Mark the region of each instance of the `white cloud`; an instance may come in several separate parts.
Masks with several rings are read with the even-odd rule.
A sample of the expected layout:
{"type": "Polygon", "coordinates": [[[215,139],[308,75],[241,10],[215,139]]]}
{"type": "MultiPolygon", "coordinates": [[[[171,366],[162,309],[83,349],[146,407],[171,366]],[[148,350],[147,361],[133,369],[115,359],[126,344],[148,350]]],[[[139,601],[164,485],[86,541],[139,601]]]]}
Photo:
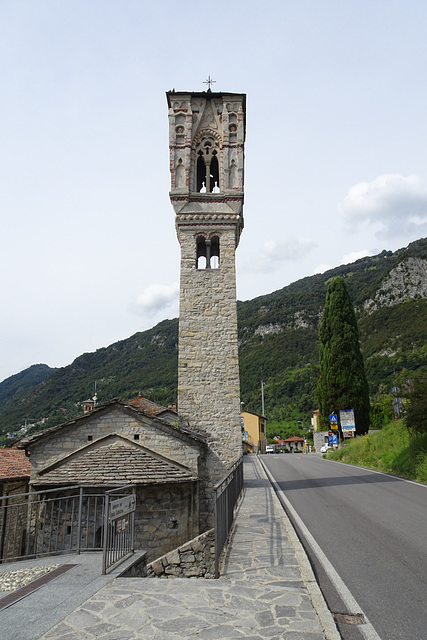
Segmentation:
{"type": "Polygon", "coordinates": [[[138,315],[152,318],[162,313],[165,318],[167,313],[172,313],[176,316],[178,313],[179,291],[179,286],[177,282],[170,285],[153,284],[146,288],[144,292],[138,296],[136,300],[131,306],[131,310],[138,315]]]}
{"type": "Polygon", "coordinates": [[[321,274],[333,268],[333,266],[329,264],[323,263],[314,268],[312,275],[321,274]]]}
{"type": "Polygon", "coordinates": [[[305,238],[288,238],[287,240],[281,241],[274,240],[266,241],[259,251],[250,261],[248,260],[245,266],[248,270],[262,272],[267,271],[271,272],[279,268],[282,263],[296,261],[303,259],[315,247],[315,243],[311,239],[305,238]]]}
{"type": "Polygon", "coordinates": [[[365,249],[361,249],[363,250],[349,252],[342,257],[341,264],[343,265],[352,263],[360,259],[361,258],[374,255],[375,252],[365,249]]]}
{"type": "Polygon", "coordinates": [[[349,189],[348,193],[338,206],[338,212],[348,223],[354,226],[359,226],[362,221],[377,225],[377,235],[387,238],[403,235],[407,236],[413,234],[419,237],[427,234],[427,186],[418,175],[403,176],[398,174],[385,174],[377,176],[372,182],[360,182],[349,189]]]}

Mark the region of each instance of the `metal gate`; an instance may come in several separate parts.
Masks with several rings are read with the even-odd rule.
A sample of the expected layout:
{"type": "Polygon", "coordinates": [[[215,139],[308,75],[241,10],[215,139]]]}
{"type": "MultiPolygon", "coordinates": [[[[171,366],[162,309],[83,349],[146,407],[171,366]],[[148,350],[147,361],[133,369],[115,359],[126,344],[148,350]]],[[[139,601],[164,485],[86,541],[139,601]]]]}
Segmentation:
{"type": "Polygon", "coordinates": [[[103,574],[134,553],[134,534],[136,499],[135,486],[127,485],[107,491],[105,495],[104,528],[102,574],[103,574]]]}
{"type": "Polygon", "coordinates": [[[11,495],[0,497],[0,562],[4,563],[30,558],[88,551],[103,551],[102,566],[103,573],[134,552],[134,510],[136,502],[135,488],[132,484],[106,491],[98,487],[91,488],[75,486],[11,495]]]}

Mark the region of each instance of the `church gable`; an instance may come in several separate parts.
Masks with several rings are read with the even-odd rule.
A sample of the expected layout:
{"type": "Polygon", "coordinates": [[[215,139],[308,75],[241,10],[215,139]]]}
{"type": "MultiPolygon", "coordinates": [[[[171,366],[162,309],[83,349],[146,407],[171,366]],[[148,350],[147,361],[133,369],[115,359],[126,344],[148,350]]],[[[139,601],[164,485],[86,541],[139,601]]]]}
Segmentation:
{"type": "Polygon", "coordinates": [[[111,486],[126,484],[150,485],[154,484],[192,482],[198,480],[189,469],[147,449],[116,434],[111,434],[74,452],[41,470],[32,481],[32,485],[52,485],[61,486],[74,484],[111,486]]]}
{"type": "Polygon", "coordinates": [[[158,417],[148,415],[121,402],[115,401],[102,406],[79,418],[22,441],[23,446],[30,454],[32,479],[43,469],[54,464],[68,454],[111,434],[117,434],[185,467],[190,469],[197,476],[198,462],[201,451],[205,445],[204,438],[187,430],[172,425],[158,417]]]}

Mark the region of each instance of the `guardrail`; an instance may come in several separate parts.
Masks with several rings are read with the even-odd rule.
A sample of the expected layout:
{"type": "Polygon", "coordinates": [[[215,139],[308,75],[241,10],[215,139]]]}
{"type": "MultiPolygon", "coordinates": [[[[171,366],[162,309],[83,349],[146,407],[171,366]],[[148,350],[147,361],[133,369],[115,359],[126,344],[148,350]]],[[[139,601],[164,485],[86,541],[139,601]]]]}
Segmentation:
{"type": "Polygon", "coordinates": [[[234,464],[227,476],[214,486],[215,496],[215,578],[219,578],[219,559],[228,537],[234,520],[234,511],[238,500],[243,490],[243,457],[239,461],[234,464]]]}

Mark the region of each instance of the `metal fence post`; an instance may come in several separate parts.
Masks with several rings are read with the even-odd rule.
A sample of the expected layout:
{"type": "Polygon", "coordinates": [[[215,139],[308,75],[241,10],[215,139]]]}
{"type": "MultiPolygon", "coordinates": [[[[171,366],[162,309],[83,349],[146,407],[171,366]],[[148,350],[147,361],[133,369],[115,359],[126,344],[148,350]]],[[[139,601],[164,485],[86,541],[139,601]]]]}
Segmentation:
{"type": "Polygon", "coordinates": [[[76,553],[80,555],[81,539],[81,528],[82,518],[83,496],[83,487],[80,487],[79,494],[79,502],[78,515],[77,534],[77,538],[76,553]]]}
{"type": "Polygon", "coordinates": [[[103,538],[103,546],[102,569],[102,575],[106,575],[107,557],[106,559],[107,553],[107,542],[108,544],[107,537],[108,532],[109,510],[109,503],[110,497],[108,493],[105,494],[104,513],[103,538]]]}

